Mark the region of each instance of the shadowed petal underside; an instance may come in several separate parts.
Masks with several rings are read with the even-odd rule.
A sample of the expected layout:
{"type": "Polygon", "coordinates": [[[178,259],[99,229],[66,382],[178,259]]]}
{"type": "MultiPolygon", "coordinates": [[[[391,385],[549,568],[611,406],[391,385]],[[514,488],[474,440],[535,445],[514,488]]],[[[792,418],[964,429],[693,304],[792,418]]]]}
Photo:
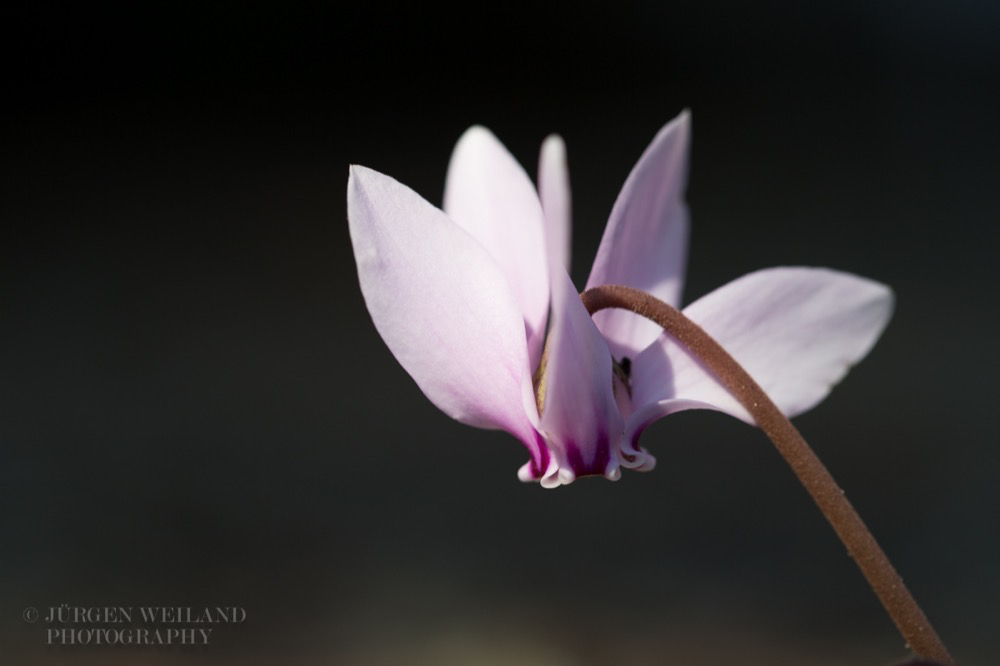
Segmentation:
{"type": "MultiPolygon", "coordinates": [[[[683,198],[686,185],[690,136],[690,113],[684,112],[660,130],[629,175],[614,205],[586,287],[618,284],[640,289],[673,306],[679,306],[684,279],[688,242],[688,210],[683,198]]],[[[653,323],[623,311],[608,310],[595,315],[594,320],[617,358],[624,356],[632,358],[659,336],[661,330],[653,323]]]]}

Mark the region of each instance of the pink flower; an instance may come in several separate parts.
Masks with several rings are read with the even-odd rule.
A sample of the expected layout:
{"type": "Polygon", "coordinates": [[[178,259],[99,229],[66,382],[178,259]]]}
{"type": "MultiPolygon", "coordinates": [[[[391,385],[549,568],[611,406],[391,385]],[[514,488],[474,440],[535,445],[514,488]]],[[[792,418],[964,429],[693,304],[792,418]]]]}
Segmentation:
{"type": "MultiPolygon", "coordinates": [[[[518,476],[550,488],[593,473],[617,480],[621,467],[649,471],[656,461],[637,442],[645,426],[668,414],[693,407],[720,410],[752,423],[751,417],[701,364],[654,324],[623,310],[587,314],[568,275],[570,202],[563,142],[551,136],[542,145],[537,193],[525,171],[488,130],[474,126],[461,137],[450,162],[442,211],[390,177],[357,165],[351,168],[348,186],[348,217],[361,288],[375,326],[393,354],[434,404],[453,418],[473,426],[504,429],[522,441],[531,454],[518,476]]],[[[888,287],[863,278],[826,269],[782,267],[753,272],[705,296],[683,309],[737,359],[789,417],[816,405],[875,342],[891,316],[893,297],[888,287]]],[[[687,253],[688,215],[684,201],[690,122],[686,111],[659,132],[627,178],[614,206],[587,285],[622,284],[640,289],[678,307],[687,253]]]]}

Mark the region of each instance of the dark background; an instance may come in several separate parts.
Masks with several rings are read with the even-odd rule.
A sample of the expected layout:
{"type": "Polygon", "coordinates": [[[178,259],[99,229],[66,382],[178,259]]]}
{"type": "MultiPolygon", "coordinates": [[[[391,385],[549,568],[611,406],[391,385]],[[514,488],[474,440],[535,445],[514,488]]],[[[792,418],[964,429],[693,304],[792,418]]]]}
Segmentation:
{"type": "Polygon", "coordinates": [[[450,148],[473,122],[488,125],[534,176],[538,144],[551,131],[566,137],[574,194],[574,278],[582,285],[618,188],[655,131],[685,107],[694,113],[688,301],[750,270],[781,264],[830,266],[884,281],[898,293],[896,317],[874,351],[823,404],[796,421],[873,529],[961,664],[992,663],[1000,606],[1000,457],[995,399],[1000,151],[1000,10],[990,2],[614,3],[590,12],[535,2],[440,8],[363,3],[73,6],[39,2],[13,10],[4,21],[0,284],[0,648],[12,663],[234,663],[603,665],[608,664],[885,664],[905,655],[902,641],[820,515],[761,433],[717,413],[683,413],[659,423],[643,439],[660,461],[654,473],[626,474],[618,484],[588,479],[552,492],[515,480],[527,454],[511,436],[463,427],[436,412],[379,340],[361,300],[347,232],[344,196],[348,163],[360,163],[390,174],[439,204],[450,148]],[[22,610],[70,606],[243,606],[247,623],[218,629],[208,649],[47,649],[44,623],[24,623],[22,610]]]}

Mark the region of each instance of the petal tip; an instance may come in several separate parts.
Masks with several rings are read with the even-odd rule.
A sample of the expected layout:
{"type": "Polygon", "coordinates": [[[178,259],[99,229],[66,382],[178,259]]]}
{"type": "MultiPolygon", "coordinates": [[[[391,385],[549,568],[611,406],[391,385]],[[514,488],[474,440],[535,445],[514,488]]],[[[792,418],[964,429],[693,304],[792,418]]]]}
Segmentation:
{"type": "Polygon", "coordinates": [[[357,164],[349,165],[348,191],[357,191],[359,188],[363,189],[378,179],[391,180],[391,178],[372,169],[357,164]]]}
{"type": "Polygon", "coordinates": [[[565,160],[566,156],[566,145],[564,139],[558,134],[551,134],[544,139],[541,149],[545,156],[554,159],[565,160]]]}
{"type": "Polygon", "coordinates": [[[662,137],[670,136],[676,144],[676,149],[685,153],[688,152],[691,135],[692,115],[689,109],[685,108],[673,119],[666,124],[654,141],[662,137]]]}
{"type": "Polygon", "coordinates": [[[456,143],[456,152],[461,147],[471,144],[499,144],[500,142],[492,131],[485,126],[480,124],[474,124],[464,131],[456,143]]]}

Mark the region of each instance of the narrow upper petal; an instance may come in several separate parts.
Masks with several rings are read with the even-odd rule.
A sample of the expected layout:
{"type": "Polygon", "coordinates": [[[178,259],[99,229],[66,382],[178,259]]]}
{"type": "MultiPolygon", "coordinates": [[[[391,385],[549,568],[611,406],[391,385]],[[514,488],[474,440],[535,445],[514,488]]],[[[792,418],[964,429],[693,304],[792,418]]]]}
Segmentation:
{"type": "MultiPolygon", "coordinates": [[[[685,111],[660,130],[629,175],[615,203],[586,287],[614,284],[630,286],[647,292],[672,305],[679,305],[683,285],[688,239],[688,212],[683,197],[686,185],[690,132],[690,115],[685,111]]],[[[616,357],[626,356],[633,357],[659,336],[661,330],[650,322],[621,310],[608,310],[596,314],[594,320],[607,339],[616,357]]]]}
{"type": "Polygon", "coordinates": [[[531,367],[536,366],[544,339],[549,302],[549,291],[543,213],[535,187],[523,169],[501,143],[486,128],[476,126],[467,130],[456,145],[449,166],[444,198],[444,211],[486,248],[508,281],[521,311],[527,336],[531,367]]]}
{"type": "MultiPolygon", "coordinates": [[[[741,364],[788,417],[808,410],[822,400],[851,367],[868,353],[889,321],[894,301],[891,289],[879,283],[843,272],[813,268],[774,268],[751,273],[716,290],[684,309],[684,313],[713,337],[741,364]]],[[[641,353],[632,364],[632,397],[635,408],[627,427],[629,440],[634,441],[645,426],[670,412],[693,408],[717,409],[752,423],[750,415],[701,364],[665,333],[655,343],[641,353]]]]}
{"type": "Polygon", "coordinates": [[[531,421],[537,421],[521,310],[504,274],[482,245],[440,211],[394,179],[364,167],[353,166],[348,183],[348,219],[362,293],[377,330],[402,366],[434,404],[454,419],[476,426],[505,429],[521,439],[531,450],[534,464],[544,470],[549,463],[531,421]]]}
{"type": "Polygon", "coordinates": [[[550,270],[562,267],[568,272],[570,268],[571,250],[571,196],[565,144],[561,137],[552,134],[543,143],[540,153],[538,176],[539,192],[545,219],[545,230],[546,246],[550,270]]]}
{"type": "Polygon", "coordinates": [[[611,355],[603,338],[593,323],[564,269],[553,269],[552,318],[545,370],[541,427],[559,468],[541,479],[543,485],[550,487],[570,482],[578,476],[598,474],[615,479],[619,476],[619,447],[625,427],[613,394],[611,355]]]}

